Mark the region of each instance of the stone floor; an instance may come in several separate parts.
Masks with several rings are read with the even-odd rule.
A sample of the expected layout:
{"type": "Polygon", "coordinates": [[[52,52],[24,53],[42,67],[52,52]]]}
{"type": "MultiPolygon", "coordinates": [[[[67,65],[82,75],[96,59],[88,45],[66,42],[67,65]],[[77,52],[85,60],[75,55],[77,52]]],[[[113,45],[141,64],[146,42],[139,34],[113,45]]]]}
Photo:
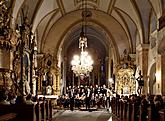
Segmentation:
{"type": "Polygon", "coordinates": [[[58,110],[58,111],[54,113],[53,117],[53,121],[120,121],[118,120],[113,116],[112,115],[110,111],[103,110],[93,111],[92,112],[86,111],[82,111],[76,110],[72,111],[68,110],[58,110]]]}

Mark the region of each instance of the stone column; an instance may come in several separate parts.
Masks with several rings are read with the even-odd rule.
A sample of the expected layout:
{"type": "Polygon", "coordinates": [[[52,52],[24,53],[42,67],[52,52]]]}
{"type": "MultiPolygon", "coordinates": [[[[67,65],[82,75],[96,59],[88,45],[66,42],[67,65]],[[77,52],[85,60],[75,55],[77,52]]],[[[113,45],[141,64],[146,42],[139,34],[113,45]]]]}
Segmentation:
{"type": "Polygon", "coordinates": [[[165,87],[164,89],[165,85],[165,54],[164,52],[161,56],[161,79],[162,77],[161,82],[160,88],[161,90],[161,95],[165,95],[165,87]]]}
{"type": "Polygon", "coordinates": [[[106,64],[105,68],[106,66],[106,85],[108,88],[110,76],[110,66],[109,57],[106,57],[105,60],[106,64]]]}
{"type": "Polygon", "coordinates": [[[100,64],[99,66],[97,74],[98,80],[98,84],[100,87],[100,74],[101,76],[100,71],[100,64]]]}
{"type": "Polygon", "coordinates": [[[94,87],[95,83],[95,77],[94,79],[95,75],[94,77],[94,72],[92,72],[92,84],[94,87]]]}
{"type": "Polygon", "coordinates": [[[78,84],[76,85],[80,86],[80,76],[78,76],[78,84]]]}
{"type": "Polygon", "coordinates": [[[157,94],[161,95],[165,95],[165,87],[164,89],[165,85],[165,67],[164,69],[165,65],[165,53],[160,53],[162,54],[158,54],[156,58],[156,94],[159,95],[157,94]]]}
{"type": "Polygon", "coordinates": [[[148,90],[147,83],[148,79],[147,81],[148,75],[147,76],[148,68],[148,49],[147,48],[143,48],[142,53],[142,63],[143,61],[142,66],[142,71],[144,82],[144,86],[142,91],[142,95],[143,94],[147,95],[148,90]]]}
{"type": "Polygon", "coordinates": [[[62,87],[64,87],[64,91],[63,91],[65,95],[66,93],[66,80],[67,82],[66,77],[66,58],[64,58],[63,63],[63,73],[62,71],[63,75],[63,82],[64,86],[62,87]]]}
{"type": "Polygon", "coordinates": [[[74,86],[74,73],[72,73],[72,86],[74,86]]]}
{"type": "Polygon", "coordinates": [[[147,74],[148,70],[148,56],[149,48],[149,44],[142,44],[144,45],[140,45],[137,47],[139,55],[138,53],[139,62],[138,65],[140,66],[140,70],[141,70],[144,81],[144,85],[142,89],[142,94],[145,94],[146,95],[148,91],[147,82],[147,78],[148,78],[147,74]]]}
{"type": "Polygon", "coordinates": [[[88,83],[89,85],[92,84],[91,74],[90,73],[88,79],[89,79],[88,83]]]}

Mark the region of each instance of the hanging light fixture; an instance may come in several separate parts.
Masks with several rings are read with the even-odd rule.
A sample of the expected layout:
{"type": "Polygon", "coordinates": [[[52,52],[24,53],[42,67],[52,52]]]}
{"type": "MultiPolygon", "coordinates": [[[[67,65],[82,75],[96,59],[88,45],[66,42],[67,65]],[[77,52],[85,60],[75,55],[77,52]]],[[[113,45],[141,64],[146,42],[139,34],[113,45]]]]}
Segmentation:
{"type": "Polygon", "coordinates": [[[82,77],[89,76],[89,74],[93,69],[93,61],[91,57],[85,49],[87,48],[87,37],[85,36],[84,29],[86,29],[85,26],[86,28],[85,24],[86,26],[86,17],[88,17],[87,15],[88,11],[87,11],[86,7],[82,9],[85,9],[82,12],[82,30],[80,34],[79,41],[79,47],[81,50],[81,51],[80,55],[74,55],[73,60],[71,62],[73,72],[77,75],[75,76],[80,76],[82,77]]]}

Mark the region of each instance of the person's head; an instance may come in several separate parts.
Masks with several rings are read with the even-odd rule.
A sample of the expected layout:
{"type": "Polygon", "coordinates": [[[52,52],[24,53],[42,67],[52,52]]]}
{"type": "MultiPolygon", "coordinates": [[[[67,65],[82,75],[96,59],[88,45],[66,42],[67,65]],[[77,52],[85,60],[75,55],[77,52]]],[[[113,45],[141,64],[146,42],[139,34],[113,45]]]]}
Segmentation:
{"type": "Polygon", "coordinates": [[[25,103],[25,99],[24,96],[17,96],[16,100],[16,104],[20,104],[25,103]]]}
{"type": "Polygon", "coordinates": [[[106,88],[106,85],[103,85],[103,88],[106,88]]]}
{"type": "Polygon", "coordinates": [[[1,90],[0,91],[0,101],[6,100],[7,98],[6,94],[4,89],[3,89],[1,90]]]}
{"type": "Polygon", "coordinates": [[[43,101],[43,97],[39,97],[39,101],[43,101]]]}
{"type": "Polygon", "coordinates": [[[31,99],[35,102],[38,102],[38,100],[37,96],[35,96],[31,99]]]}
{"type": "Polygon", "coordinates": [[[1,95],[0,96],[0,101],[8,100],[7,99],[7,95],[3,94],[1,95]]]}
{"type": "Polygon", "coordinates": [[[30,100],[32,97],[31,93],[30,95],[29,93],[26,98],[26,100],[30,100]]]}

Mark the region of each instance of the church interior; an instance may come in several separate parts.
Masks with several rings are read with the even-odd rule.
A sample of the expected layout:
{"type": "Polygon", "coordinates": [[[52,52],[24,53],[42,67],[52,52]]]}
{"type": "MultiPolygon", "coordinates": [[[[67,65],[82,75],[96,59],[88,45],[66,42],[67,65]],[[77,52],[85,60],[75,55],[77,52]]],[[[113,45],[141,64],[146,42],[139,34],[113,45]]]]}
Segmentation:
{"type": "MultiPolygon", "coordinates": [[[[80,97],[80,93],[84,93],[86,102],[89,98],[91,103],[92,95],[95,99],[100,93],[106,97],[105,101],[107,105],[107,97],[111,96],[111,102],[108,106],[112,108],[112,113],[120,117],[119,119],[122,120],[128,111],[120,114],[120,111],[126,107],[124,102],[122,107],[119,103],[120,99],[126,100],[126,97],[134,96],[133,101],[135,97],[140,97],[142,104],[151,99],[156,99],[163,104],[158,106],[153,102],[157,107],[164,107],[159,110],[165,110],[165,22],[165,0],[0,0],[0,107],[3,107],[1,102],[3,102],[5,97],[23,97],[24,102],[29,96],[40,98],[42,97],[47,99],[47,104],[51,104],[60,97],[67,96],[70,98],[70,110],[72,110],[72,99],[75,100],[80,97]],[[120,105],[119,107],[114,105],[120,105]],[[91,92],[91,97],[89,96],[91,92]]],[[[145,121],[144,107],[141,105],[143,113],[139,114],[142,118],[129,119],[132,121],[145,121]]],[[[165,113],[158,113],[159,120],[164,121],[165,118],[161,120],[165,113]]],[[[5,116],[11,108],[0,108],[0,111],[6,110],[5,116]]],[[[87,108],[94,105],[93,103],[89,104],[85,102],[87,108]]],[[[154,118],[147,113],[148,120],[154,118]]],[[[0,119],[5,114],[0,112],[0,119]]],[[[55,108],[60,105],[57,100],[55,108]]],[[[15,111],[18,115],[20,112],[15,111]]],[[[31,109],[27,106],[27,110],[31,109]]]]}

